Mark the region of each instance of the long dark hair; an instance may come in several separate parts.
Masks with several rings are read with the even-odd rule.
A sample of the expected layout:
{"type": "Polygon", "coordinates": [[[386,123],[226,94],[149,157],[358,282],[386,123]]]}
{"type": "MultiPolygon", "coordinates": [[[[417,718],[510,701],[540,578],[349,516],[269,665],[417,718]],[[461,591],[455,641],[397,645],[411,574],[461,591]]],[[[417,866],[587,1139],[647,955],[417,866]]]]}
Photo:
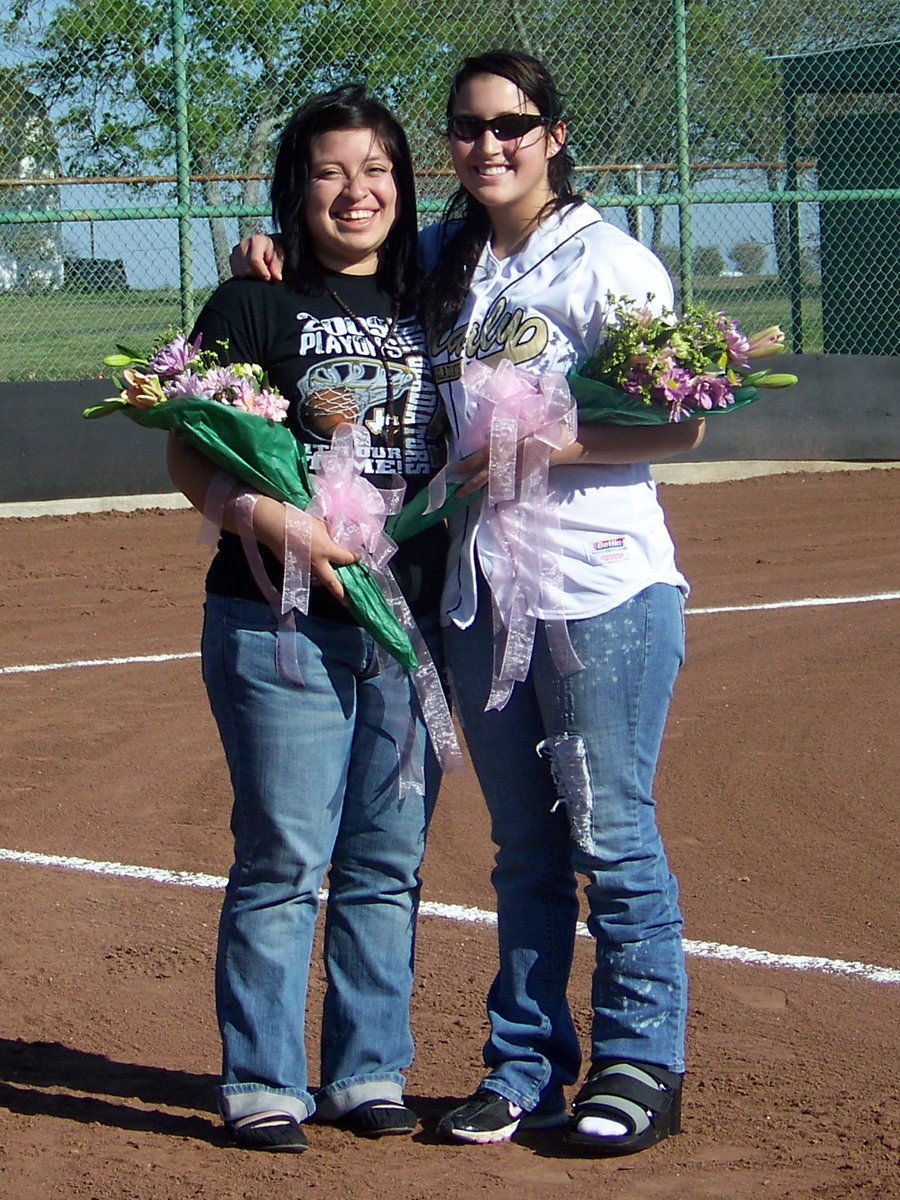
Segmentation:
{"type": "Polygon", "coordinates": [[[383,288],[399,299],[414,295],[416,284],[416,244],[417,230],[415,184],[409,147],[402,125],[384,105],[368,95],[363,85],[348,85],[312,97],[296,110],[280,134],[271,187],[272,213],[280,232],[284,258],[284,279],[318,290],[325,290],[325,270],[316,256],[304,215],[310,180],[309,171],[311,145],[314,138],[336,130],[370,129],[388,153],[393,166],[398,196],[398,216],[380,252],[376,278],[383,288]]]}
{"type": "MultiPolygon", "coordinates": [[[[474,270],[491,230],[488,210],[461,185],[446,204],[442,219],[446,231],[437,263],[422,286],[422,309],[427,328],[433,336],[451,328],[464,303],[474,270]],[[451,222],[460,222],[455,229],[448,228],[451,222]]],[[[551,74],[539,60],[523,52],[497,49],[464,59],[453,80],[446,106],[447,122],[454,115],[459,91],[467,81],[477,76],[496,75],[511,81],[537,108],[541,116],[549,120],[551,128],[564,119],[562,100],[551,74]]],[[[570,185],[574,164],[564,144],[547,163],[548,183],[553,194],[542,216],[581,201],[570,185]]]]}

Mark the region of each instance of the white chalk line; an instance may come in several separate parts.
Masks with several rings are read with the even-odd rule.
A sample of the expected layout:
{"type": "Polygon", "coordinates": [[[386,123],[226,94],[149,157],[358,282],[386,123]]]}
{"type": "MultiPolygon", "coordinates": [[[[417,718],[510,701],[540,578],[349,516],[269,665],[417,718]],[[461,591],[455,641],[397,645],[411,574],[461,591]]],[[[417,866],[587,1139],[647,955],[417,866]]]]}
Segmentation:
{"type": "Polygon", "coordinates": [[[685,612],[685,616],[719,614],[738,612],[768,611],[782,609],[826,606],[887,601],[900,599],[900,592],[896,591],[859,596],[823,598],[815,597],[795,600],[745,605],[688,608],[685,612]]]}
{"type": "Polygon", "coordinates": [[[150,663],[160,663],[185,659],[195,659],[200,657],[199,651],[183,653],[171,653],[150,655],[113,657],[105,659],[90,659],[41,664],[28,664],[0,667],[0,675],[5,675],[46,672],[74,668],[87,668],[150,663]]]}
{"type": "MultiPolygon", "coordinates": [[[[735,962],[748,965],[816,972],[864,979],[870,982],[895,984],[900,983],[900,970],[871,964],[814,956],[777,954],[746,947],[685,939],[683,944],[686,955],[735,962]]],[[[202,889],[222,890],[228,881],[223,877],[206,874],[108,862],[100,862],[73,857],[0,849],[0,860],[17,864],[55,868],[118,878],[202,889]]],[[[420,915],[464,923],[491,926],[496,925],[496,913],[473,907],[425,901],[420,906],[420,915]]],[[[590,936],[585,925],[579,922],[578,930],[579,936],[590,936]]]]}
{"type": "MultiPolygon", "coordinates": [[[[900,599],[900,591],[867,595],[825,598],[812,598],[746,605],[691,608],[686,609],[685,616],[725,614],[739,612],[766,611],[804,607],[814,607],[887,601],[900,599]]],[[[8,675],[47,672],[75,668],[89,668],[150,663],[163,663],[173,661],[199,658],[199,652],[195,652],[113,657],[105,659],[89,659],[40,664],[25,664],[0,667],[0,675],[8,675]]]]}

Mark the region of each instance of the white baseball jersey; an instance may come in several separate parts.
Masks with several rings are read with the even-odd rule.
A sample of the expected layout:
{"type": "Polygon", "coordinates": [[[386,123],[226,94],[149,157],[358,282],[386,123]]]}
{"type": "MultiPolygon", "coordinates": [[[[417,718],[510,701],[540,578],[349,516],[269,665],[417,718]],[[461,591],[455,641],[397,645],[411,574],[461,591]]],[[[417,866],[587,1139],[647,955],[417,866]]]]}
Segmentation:
{"type": "MultiPolygon", "coordinates": [[[[673,307],[672,284],[663,266],[647,248],[607,222],[585,203],[545,219],[518,253],[498,260],[486,245],[475,270],[470,291],[456,325],[431,348],[434,375],[446,407],[455,444],[464,444],[475,406],[459,381],[463,368],[474,358],[494,365],[504,357],[532,373],[563,372],[586,358],[601,340],[611,313],[610,295],[654,308],[673,307]]],[[[560,510],[559,562],[562,571],[564,616],[577,620],[607,612],[657,581],[688,589],[676,566],[674,549],[647,463],[624,465],[569,465],[550,468],[550,488],[560,510]]],[[[490,579],[492,554],[497,551],[481,526],[478,502],[451,521],[452,546],[443,603],[446,616],[462,628],[470,624],[476,612],[475,553],[486,577],[490,579]]],[[[442,228],[435,225],[421,234],[423,259],[435,258],[442,228]]],[[[561,614],[538,611],[532,615],[544,618],[561,614]]]]}

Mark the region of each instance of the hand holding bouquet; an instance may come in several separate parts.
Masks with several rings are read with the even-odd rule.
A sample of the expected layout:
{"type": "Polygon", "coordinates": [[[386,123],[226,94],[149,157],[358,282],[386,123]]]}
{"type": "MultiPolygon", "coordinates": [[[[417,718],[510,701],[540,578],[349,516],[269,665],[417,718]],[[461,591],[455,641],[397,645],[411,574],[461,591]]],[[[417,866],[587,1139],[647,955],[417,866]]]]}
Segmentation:
{"type": "Polygon", "coordinates": [[[579,421],[630,425],[655,424],[734,410],[757,399],[759,387],[788,387],[797,382],[796,376],[751,370],[750,360],[778,354],[783,349],[784,335],[776,325],[747,338],[735,320],[699,305],[688,306],[680,320],[670,309],[657,316],[647,307],[638,308],[630,301],[608,297],[614,313],[603,342],[586,362],[569,372],[567,380],[577,402],[579,421]]]}

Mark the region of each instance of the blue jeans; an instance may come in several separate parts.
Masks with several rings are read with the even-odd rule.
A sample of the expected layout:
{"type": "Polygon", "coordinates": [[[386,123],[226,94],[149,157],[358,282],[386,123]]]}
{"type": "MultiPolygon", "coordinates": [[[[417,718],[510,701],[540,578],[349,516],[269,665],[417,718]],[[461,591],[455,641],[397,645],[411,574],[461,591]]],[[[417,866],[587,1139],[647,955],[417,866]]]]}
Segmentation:
{"type": "Polygon", "coordinates": [[[235,851],[221,914],[216,974],[216,1002],[224,1052],[220,1109],[229,1121],[274,1107],[304,1120],[316,1110],[332,1120],[372,1097],[400,1099],[413,1052],[409,1023],[414,931],[420,884],[418,877],[430,807],[439,779],[436,763],[428,751],[426,795],[399,796],[397,747],[381,726],[386,707],[411,703],[417,716],[416,754],[426,754],[426,736],[408,674],[395,663],[379,672],[371,637],[358,627],[297,615],[297,656],[305,687],[283,681],[275,669],[276,620],[267,604],[208,595],[202,645],[203,676],[228,763],[235,798],[231,822],[235,851]],[[308,975],[320,889],[330,862],[323,948],[327,980],[322,1019],[320,1090],[314,1099],[308,1084],[304,1031],[308,975]]]}
{"type": "Polygon", "coordinates": [[[676,587],[657,583],[603,616],[568,622],[571,640],[585,670],[563,679],[553,663],[543,625],[539,622],[530,673],[501,712],[483,712],[490,685],[492,650],[490,602],[483,585],[477,618],[471,629],[445,629],[445,643],[454,695],[466,740],[491,816],[493,839],[498,847],[492,879],[497,893],[499,969],[488,996],[490,1034],[483,1053],[489,1070],[485,1085],[528,1111],[564,1108],[562,1087],[578,1079],[581,1051],[566,999],[578,912],[576,872],[587,877],[588,927],[597,944],[592,986],[591,1061],[619,1057],[683,1072],[686,987],[676,883],[668,868],[655,820],[652,784],[672,687],[684,653],[683,599],[676,587]]]}

